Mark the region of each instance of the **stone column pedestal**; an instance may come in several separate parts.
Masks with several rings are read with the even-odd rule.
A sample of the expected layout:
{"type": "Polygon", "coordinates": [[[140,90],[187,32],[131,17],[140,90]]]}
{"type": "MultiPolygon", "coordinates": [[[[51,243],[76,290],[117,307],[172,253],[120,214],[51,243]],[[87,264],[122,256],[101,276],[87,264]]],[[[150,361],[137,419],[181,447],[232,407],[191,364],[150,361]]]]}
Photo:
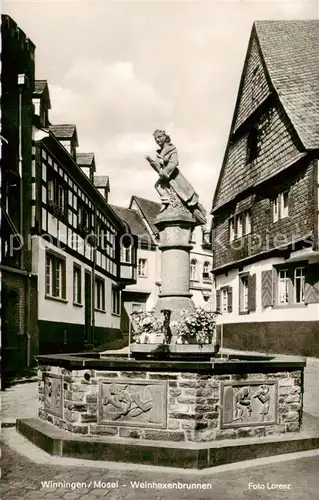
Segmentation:
{"type": "Polygon", "coordinates": [[[180,317],[180,313],[182,309],[191,311],[195,309],[190,290],[190,253],[192,246],[190,242],[192,232],[196,224],[195,220],[189,212],[186,212],[173,215],[166,211],[157,217],[155,224],[159,230],[160,238],[159,248],[162,252],[161,259],[161,275],[162,287],[155,309],[157,312],[167,308],[173,312],[171,318],[174,322],[175,318],[180,317]]]}

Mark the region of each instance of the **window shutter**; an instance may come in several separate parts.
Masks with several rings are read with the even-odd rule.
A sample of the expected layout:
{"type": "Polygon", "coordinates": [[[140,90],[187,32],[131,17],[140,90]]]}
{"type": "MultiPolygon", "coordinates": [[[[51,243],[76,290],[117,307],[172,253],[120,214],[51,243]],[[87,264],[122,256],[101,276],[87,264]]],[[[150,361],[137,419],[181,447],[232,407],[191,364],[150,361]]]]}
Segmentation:
{"type": "Polygon", "coordinates": [[[266,307],[274,305],[273,304],[273,271],[271,270],[267,270],[262,272],[262,288],[261,292],[262,298],[262,307],[266,307]]]}
{"type": "Polygon", "coordinates": [[[248,310],[254,312],[252,311],[256,311],[256,274],[254,274],[248,276],[248,310]]]}
{"type": "Polygon", "coordinates": [[[311,265],[306,269],[305,284],[305,304],[319,303],[319,265],[311,265]]]}
{"type": "Polygon", "coordinates": [[[228,295],[228,312],[231,313],[232,311],[232,287],[228,287],[227,293],[228,295]]]}
{"type": "Polygon", "coordinates": [[[221,292],[222,291],[218,290],[216,292],[216,311],[220,311],[221,309],[221,292]]]}

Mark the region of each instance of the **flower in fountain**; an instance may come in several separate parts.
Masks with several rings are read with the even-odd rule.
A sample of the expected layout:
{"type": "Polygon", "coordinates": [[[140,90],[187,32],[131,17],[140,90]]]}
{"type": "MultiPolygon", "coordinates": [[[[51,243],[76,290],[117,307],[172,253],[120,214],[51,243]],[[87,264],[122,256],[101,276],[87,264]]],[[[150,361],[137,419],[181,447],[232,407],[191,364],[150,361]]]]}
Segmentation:
{"type": "Polygon", "coordinates": [[[197,307],[193,312],[182,310],[181,313],[181,318],[178,322],[176,339],[176,343],[181,344],[197,344],[201,345],[206,344],[211,344],[215,341],[216,323],[216,313],[205,310],[201,307],[197,307]]]}
{"type": "Polygon", "coordinates": [[[163,315],[160,313],[155,313],[153,310],[148,312],[141,312],[132,314],[132,320],[133,330],[132,339],[137,343],[156,343],[162,334],[163,328],[163,315]]]}

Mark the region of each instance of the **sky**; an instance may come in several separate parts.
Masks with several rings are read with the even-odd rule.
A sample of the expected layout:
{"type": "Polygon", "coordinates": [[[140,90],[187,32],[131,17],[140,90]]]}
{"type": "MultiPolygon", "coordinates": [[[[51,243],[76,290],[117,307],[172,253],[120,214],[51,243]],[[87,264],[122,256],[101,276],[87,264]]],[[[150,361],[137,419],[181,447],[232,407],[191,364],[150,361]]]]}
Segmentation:
{"type": "Polygon", "coordinates": [[[132,195],[158,200],[154,185],[157,176],[145,159],[146,155],[154,155],[156,147],[151,133],[157,128],[166,130],[177,148],[181,170],[193,185],[206,209],[210,211],[214,192],[226,146],[242,69],[253,21],[265,19],[303,19],[318,18],[318,3],[311,0],[279,0],[159,1],[108,1],[47,0],[25,1],[3,0],[3,12],[10,15],[36,46],[36,78],[48,80],[52,107],[50,114],[50,123],[74,123],[77,127],[80,152],[94,152],[98,175],[109,175],[111,191],[109,200],[113,204],[127,206],[132,195]]]}

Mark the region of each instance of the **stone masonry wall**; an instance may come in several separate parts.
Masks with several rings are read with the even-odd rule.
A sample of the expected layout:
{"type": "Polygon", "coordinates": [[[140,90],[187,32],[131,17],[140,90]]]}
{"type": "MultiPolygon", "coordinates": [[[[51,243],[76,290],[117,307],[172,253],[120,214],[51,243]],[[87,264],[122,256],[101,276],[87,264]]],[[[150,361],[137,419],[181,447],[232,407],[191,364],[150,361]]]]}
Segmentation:
{"type": "Polygon", "coordinates": [[[59,367],[41,366],[38,373],[39,395],[39,417],[56,426],[73,433],[85,435],[123,437],[127,438],[181,442],[190,441],[207,441],[242,437],[263,436],[299,431],[302,415],[302,371],[283,371],[269,374],[257,373],[242,375],[205,375],[194,373],[164,373],[85,370],[69,371],[59,367]],[[118,420],[108,424],[99,424],[99,380],[114,379],[114,383],[123,383],[122,379],[148,382],[161,381],[167,384],[167,412],[165,426],[161,429],[143,425],[143,421],[138,425],[123,425],[118,420]],[[260,382],[266,384],[274,384],[276,401],[274,405],[276,417],[274,422],[244,423],[228,424],[228,428],[223,428],[221,412],[226,410],[221,408],[221,392],[225,384],[238,384],[243,387],[255,384],[255,388],[260,382]],[[59,399],[59,390],[55,387],[55,396],[60,405],[58,409],[53,405],[49,410],[47,403],[45,409],[44,396],[45,374],[50,374],[51,380],[56,380],[57,387],[61,383],[63,397],[59,399]]]}

